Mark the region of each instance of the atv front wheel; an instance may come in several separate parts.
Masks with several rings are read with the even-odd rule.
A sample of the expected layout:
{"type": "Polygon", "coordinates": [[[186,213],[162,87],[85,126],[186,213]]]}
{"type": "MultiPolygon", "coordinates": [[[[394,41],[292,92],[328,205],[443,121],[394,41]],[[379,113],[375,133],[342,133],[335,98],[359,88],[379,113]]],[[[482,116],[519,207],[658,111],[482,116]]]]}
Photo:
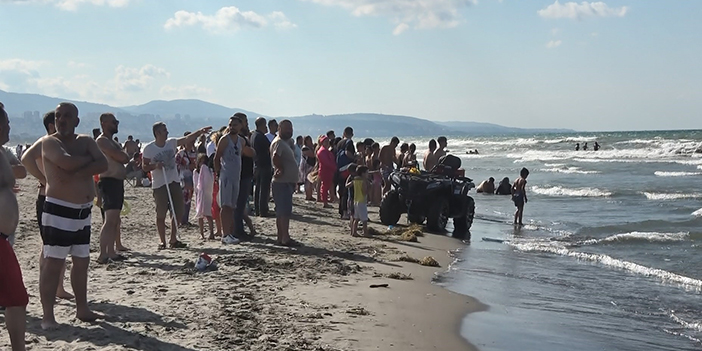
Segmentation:
{"type": "Polygon", "coordinates": [[[465,215],[461,217],[454,218],[454,228],[456,232],[462,233],[469,232],[471,227],[474,219],[475,209],[475,203],[473,197],[467,197],[466,204],[465,215]]]}
{"type": "Polygon", "coordinates": [[[443,198],[436,198],[431,204],[427,216],[427,226],[429,230],[439,232],[444,231],[448,222],[449,214],[449,203],[447,199],[443,198]]]}
{"type": "Polygon", "coordinates": [[[402,210],[402,205],[400,202],[399,193],[395,190],[390,190],[381,201],[381,205],[379,211],[381,223],[385,225],[395,225],[399,220],[403,211],[402,210]]]}

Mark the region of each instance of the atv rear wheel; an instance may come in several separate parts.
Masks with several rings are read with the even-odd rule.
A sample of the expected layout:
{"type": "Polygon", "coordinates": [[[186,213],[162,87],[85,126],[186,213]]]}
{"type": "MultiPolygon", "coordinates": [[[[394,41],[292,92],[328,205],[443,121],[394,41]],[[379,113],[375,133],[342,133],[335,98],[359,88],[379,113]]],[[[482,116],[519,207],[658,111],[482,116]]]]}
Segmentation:
{"type": "Polygon", "coordinates": [[[379,211],[381,223],[385,225],[395,225],[399,220],[403,211],[402,210],[402,205],[399,197],[399,193],[395,190],[390,190],[381,201],[381,205],[379,211]]]}
{"type": "Polygon", "coordinates": [[[447,199],[443,198],[436,198],[431,204],[427,216],[427,226],[429,230],[439,232],[444,231],[448,222],[449,214],[449,203],[447,199]]]}
{"type": "Polygon", "coordinates": [[[455,232],[462,233],[469,232],[472,225],[474,219],[475,209],[475,203],[473,198],[469,196],[466,201],[465,215],[461,217],[454,218],[454,228],[455,232]]]}

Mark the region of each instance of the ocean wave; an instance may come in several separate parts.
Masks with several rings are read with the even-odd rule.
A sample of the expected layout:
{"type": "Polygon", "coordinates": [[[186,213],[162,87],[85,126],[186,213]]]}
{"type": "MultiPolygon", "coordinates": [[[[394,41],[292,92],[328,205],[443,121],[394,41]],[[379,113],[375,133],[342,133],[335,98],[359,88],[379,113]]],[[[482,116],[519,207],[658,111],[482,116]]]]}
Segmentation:
{"type": "Polygon", "coordinates": [[[642,194],[646,196],[647,199],[652,200],[665,200],[688,199],[693,199],[702,198],[702,193],[691,193],[687,194],[681,193],[660,193],[642,192],[642,194]]]}
{"type": "Polygon", "coordinates": [[[689,238],[690,234],[687,232],[670,233],[650,232],[630,232],[628,233],[623,233],[614,235],[601,239],[591,239],[580,242],[579,245],[594,245],[604,243],[635,242],[672,242],[683,241],[689,238]]]}
{"type": "Polygon", "coordinates": [[[601,172],[597,171],[586,171],[582,170],[578,167],[566,167],[568,168],[560,167],[552,167],[554,168],[540,169],[540,171],[545,172],[557,173],[572,174],[598,174],[601,172]]]}
{"type": "Polygon", "coordinates": [[[595,188],[585,188],[573,189],[561,187],[562,186],[546,187],[532,186],[531,190],[535,193],[542,195],[562,197],[562,196],[579,197],[608,197],[612,195],[612,193],[608,191],[602,190],[595,188]]]}
{"type": "Polygon", "coordinates": [[[702,217],[702,208],[701,208],[697,210],[692,213],[692,215],[698,217],[702,217]]]}
{"type": "Polygon", "coordinates": [[[675,172],[659,171],[655,171],[654,174],[655,176],[664,177],[678,177],[693,176],[697,176],[702,175],[702,172],[675,172]]]}
{"type": "Polygon", "coordinates": [[[672,311],[671,311],[669,315],[670,318],[675,322],[687,329],[696,330],[694,331],[702,332],[702,322],[689,322],[679,317],[672,311]]]}
{"type": "Polygon", "coordinates": [[[545,252],[567,257],[571,257],[579,260],[597,263],[610,267],[624,270],[644,276],[657,278],[664,282],[673,283],[689,288],[693,288],[696,290],[702,290],[702,281],[660,269],[648,267],[632,262],[614,258],[610,256],[602,254],[595,254],[570,250],[561,246],[536,242],[532,242],[520,243],[510,242],[509,245],[522,252],[545,252]]]}

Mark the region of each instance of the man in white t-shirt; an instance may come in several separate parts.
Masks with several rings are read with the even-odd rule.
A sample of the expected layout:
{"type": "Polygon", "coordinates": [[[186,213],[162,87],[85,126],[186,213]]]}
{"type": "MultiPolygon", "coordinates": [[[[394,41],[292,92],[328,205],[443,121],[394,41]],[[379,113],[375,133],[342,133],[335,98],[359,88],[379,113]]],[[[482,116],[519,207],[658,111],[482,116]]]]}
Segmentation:
{"type": "Polygon", "coordinates": [[[165,227],[165,220],[169,207],[169,192],[176,213],[172,214],[171,235],[169,243],[170,248],[183,248],[187,246],[176,238],[177,218],[182,218],[184,209],[183,196],[180,184],[180,178],[176,165],[176,158],[177,148],[194,142],[199,136],[208,132],[212,127],[205,127],[195,132],[180,138],[168,138],[168,131],[164,122],[158,122],[153,125],[153,132],[155,140],[144,147],[142,167],[145,172],[152,172],[152,187],[156,205],[156,221],[160,242],[159,248],[166,248],[165,227]]]}

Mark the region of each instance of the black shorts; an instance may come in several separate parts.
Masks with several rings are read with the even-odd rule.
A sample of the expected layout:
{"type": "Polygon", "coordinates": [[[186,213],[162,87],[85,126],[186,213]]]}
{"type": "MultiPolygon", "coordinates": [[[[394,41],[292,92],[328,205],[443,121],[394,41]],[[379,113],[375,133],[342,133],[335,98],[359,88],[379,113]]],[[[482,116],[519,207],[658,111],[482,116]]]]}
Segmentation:
{"type": "Polygon", "coordinates": [[[119,179],[106,177],[100,179],[98,182],[98,190],[102,199],[102,209],[106,211],[111,210],[121,210],[124,202],[124,181],[119,179]]]}
{"type": "Polygon", "coordinates": [[[44,204],[46,197],[45,195],[38,195],[38,197],[36,203],[36,211],[37,221],[40,231],[40,235],[42,231],[42,216],[44,204]]]}

